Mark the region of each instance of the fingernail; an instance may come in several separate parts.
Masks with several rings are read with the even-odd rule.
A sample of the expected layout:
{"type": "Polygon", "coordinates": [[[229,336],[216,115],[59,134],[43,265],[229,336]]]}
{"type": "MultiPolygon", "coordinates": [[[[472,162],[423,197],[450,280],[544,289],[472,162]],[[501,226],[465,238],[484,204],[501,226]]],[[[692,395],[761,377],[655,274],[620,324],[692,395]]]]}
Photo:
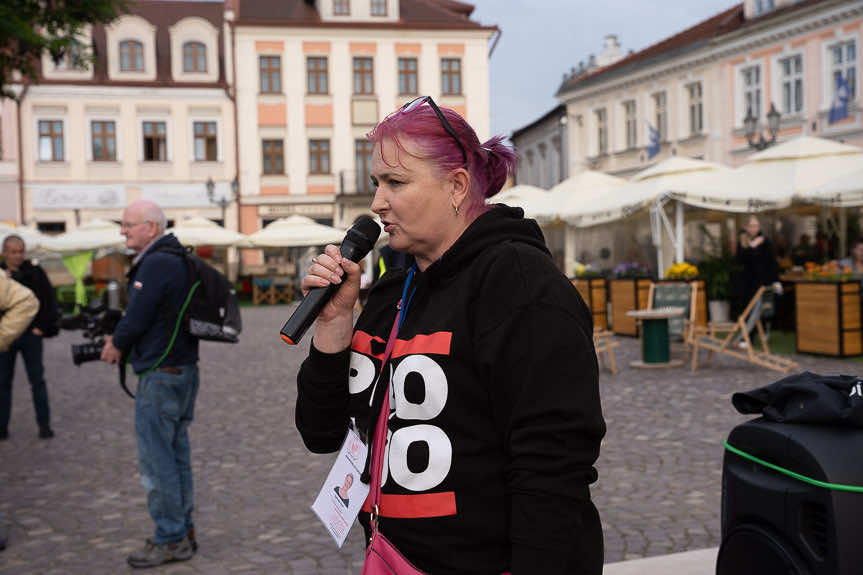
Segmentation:
{"type": "Polygon", "coordinates": [[[341,279],[338,275],[334,274],[333,273],[332,279],[333,283],[341,283],[341,279]]]}

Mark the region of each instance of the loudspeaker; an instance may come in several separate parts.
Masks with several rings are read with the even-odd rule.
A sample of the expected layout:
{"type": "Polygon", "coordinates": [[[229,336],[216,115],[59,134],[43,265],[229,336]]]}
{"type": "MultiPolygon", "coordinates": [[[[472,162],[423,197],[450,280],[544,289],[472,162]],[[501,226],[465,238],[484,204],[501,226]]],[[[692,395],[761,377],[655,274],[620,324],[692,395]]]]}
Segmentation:
{"type": "MultiPolygon", "coordinates": [[[[721,526],[722,538],[717,561],[716,575],[858,575],[863,572],[863,494],[817,486],[774,470],[726,450],[723,461],[721,526]]],[[[737,426],[727,438],[730,445],[759,459],[815,480],[832,484],[863,486],[863,429],[776,423],[759,418],[737,426]]]]}

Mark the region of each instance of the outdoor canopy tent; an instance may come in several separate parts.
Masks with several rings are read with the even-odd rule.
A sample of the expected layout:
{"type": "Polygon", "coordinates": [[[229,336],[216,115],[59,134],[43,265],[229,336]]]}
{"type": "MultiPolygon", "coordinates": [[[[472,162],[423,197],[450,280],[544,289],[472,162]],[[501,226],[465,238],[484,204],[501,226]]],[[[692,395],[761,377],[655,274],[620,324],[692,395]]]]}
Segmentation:
{"type": "Polygon", "coordinates": [[[533,217],[536,215],[535,210],[544,205],[545,200],[549,193],[543,189],[532,185],[521,184],[505,190],[490,198],[488,198],[487,203],[492,204],[499,203],[514,207],[521,207],[525,212],[525,217],[533,217]]]}
{"type": "Polygon", "coordinates": [[[534,196],[527,200],[532,205],[524,209],[534,214],[537,220],[543,223],[551,223],[555,221],[567,221],[569,217],[577,215],[580,211],[587,209],[601,199],[612,188],[620,188],[626,184],[626,180],[601,172],[590,170],[583,170],[556,185],[548,192],[540,196],[534,196]]]}
{"type": "Polygon", "coordinates": [[[821,138],[801,136],[753,155],[741,166],[733,170],[719,173],[674,190],[672,196],[688,205],[728,212],[750,212],[785,208],[794,200],[813,199],[818,189],[837,179],[863,168],[863,149],[821,138]]]}
{"type": "Polygon", "coordinates": [[[345,234],[343,230],[317,223],[308,217],[294,215],[286,218],[281,218],[271,223],[261,230],[246,237],[238,247],[262,248],[269,247],[304,247],[331,244],[340,244],[345,234]]]}
{"type": "Polygon", "coordinates": [[[586,227],[606,223],[626,217],[650,206],[656,201],[673,192],[687,189],[703,180],[710,174],[716,174],[731,171],[716,163],[682,157],[673,157],[662,161],[651,167],[637,174],[627,183],[620,187],[607,190],[600,194],[596,194],[596,200],[590,205],[584,205],[567,218],[568,222],[578,227],[586,227]]]}
{"type": "Polygon", "coordinates": [[[121,248],[125,246],[125,239],[121,234],[120,225],[106,220],[96,219],[83,224],[71,231],[55,236],[46,237],[41,246],[44,250],[65,253],[73,253],[115,247],[121,248]]]}
{"type": "Polygon", "coordinates": [[[805,193],[800,197],[802,201],[838,207],[855,207],[863,205],[863,161],[860,168],[837,178],[827,184],[820,186],[811,192],[805,193]]]}
{"type": "Polygon", "coordinates": [[[183,245],[194,246],[208,245],[213,246],[232,246],[240,244],[246,240],[246,235],[227,229],[206,218],[200,217],[193,217],[182,221],[173,228],[169,228],[166,232],[172,232],[183,245]]]}

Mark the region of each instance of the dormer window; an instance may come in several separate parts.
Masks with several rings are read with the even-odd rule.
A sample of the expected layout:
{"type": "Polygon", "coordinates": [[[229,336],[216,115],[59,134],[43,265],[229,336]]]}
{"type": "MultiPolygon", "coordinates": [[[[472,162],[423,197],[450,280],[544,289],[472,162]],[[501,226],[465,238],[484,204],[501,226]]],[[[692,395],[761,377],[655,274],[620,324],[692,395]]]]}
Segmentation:
{"type": "Polygon", "coordinates": [[[371,0],[371,16],[387,16],[387,0],[371,0]]]}
{"type": "Polygon", "coordinates": [[[774,9],[774,0],[755,0],[755,15],[758,16],[770,11],[774,9]]]}
{"type": "Polygon", "coordinates": [[[192,42],[186,42],[183,46],[183,71],[187,73],[207,73],[207,61],[206,46],[201,42],[194,41],[192,42]]]}
{"type": "Polygon", "coordinates": [[[144,72],[144,62],[143,45],[140,41],[130,40],[120,42],[120,70],[124,72],[144,72]]]}
{"type": "Polygon", "coordinates": [[[333,0],[333,15],[350,15],[350,0],[333,0]]]}

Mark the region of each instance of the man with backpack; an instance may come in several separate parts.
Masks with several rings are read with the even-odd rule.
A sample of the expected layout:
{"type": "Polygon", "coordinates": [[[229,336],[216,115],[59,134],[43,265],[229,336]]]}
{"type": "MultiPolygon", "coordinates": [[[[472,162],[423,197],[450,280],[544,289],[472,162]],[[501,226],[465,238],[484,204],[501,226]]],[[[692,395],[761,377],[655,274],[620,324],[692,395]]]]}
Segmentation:
{"type": "Polygon", "coordinates": [[[128,277],[128,306],[113,335],[106,338],[101,360],[111,363],[123,362],[125,355],[139,379],[135,403],[135,424],[141,480],[147,494],[147,506],[156,527],[153,537],[147,538],[145,545],[128,556],[127,561],[134,568],[153,567],[164,563],[191,559],[197,548],[192,520],[193,502],[193,485],[188,428],[192,421],[199,382],[198,365],[198,339],[180,327],[179,318],[190,289],[190,274],[181,244],[172,234],[165,234],[166,220],[161,208],[152,202],[138,201],[129,205],[123,212],[121,233],[126,237],[126,246],[136,253],[128,277]]]}

